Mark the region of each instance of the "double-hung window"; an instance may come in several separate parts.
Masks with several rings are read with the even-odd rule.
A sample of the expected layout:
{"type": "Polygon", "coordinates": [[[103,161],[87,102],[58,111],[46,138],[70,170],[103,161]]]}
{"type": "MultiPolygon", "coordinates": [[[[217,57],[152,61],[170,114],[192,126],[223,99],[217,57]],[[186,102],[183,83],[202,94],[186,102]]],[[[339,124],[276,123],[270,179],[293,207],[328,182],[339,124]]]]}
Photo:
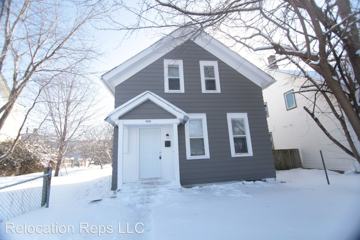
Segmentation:
{"type": "Polygon", "coordinates": [[[185,126],[186,149],[187,159],[204,159],[209,158],[209,147],[208,138],[207,125],[206,114],[189,114],[189,119],[185,126]]]}
{"type": "Polygon", "coordinates": [[[219,76],[218,65],[217,61],[200,61],[200,68],[201,84],[202,92],[205,93],[221,93],[219,76]]]}
{"type": "Polygon", "coordinates": [[[230,144],[231,152],[231,157],[252,156],[253,154],[252,149],[250,132],[248,120],[247,113],[228,113],[227,116],[228,127],[230,144]]]}
{"type": "Polygon", "coordinates": [[[164,62],[164,86],[165,92],[170,93],[184,93],[184,80],[183,65],[183,61],[181,60],[175,60],[165,59],[164,62]]]}
{"type": "Polygon", "coordinates": [[[289,90],[291,91],[288,91],[284,93],[284,98],[287,111],[288,110],[289,110],[293,109],[297,107],[295,95],[294,90],[289,90]]]}

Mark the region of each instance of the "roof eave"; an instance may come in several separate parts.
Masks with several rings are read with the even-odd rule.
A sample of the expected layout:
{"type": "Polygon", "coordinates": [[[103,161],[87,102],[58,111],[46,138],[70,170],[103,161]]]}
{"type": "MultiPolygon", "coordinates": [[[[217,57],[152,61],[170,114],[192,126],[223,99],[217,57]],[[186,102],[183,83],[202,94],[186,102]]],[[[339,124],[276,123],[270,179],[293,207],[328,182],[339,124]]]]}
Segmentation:
{"type": "Polygon", "coordinates": [[[113,95],[115,94],[115,87],[113,87],[110,83],[110,79],[105,79],[104,75],[102,75],[101,78],[102,82],[105,86],[108,91],[113,95]]]}
{"type": "Polygon", "coordinates": [[[167,36],[161,39],[149,47],[128,60],[107,72],[102,75],[101,78],[112,94],[114,94],[115,86],[122,83],[142,69],[149,65],[185,41],[190,39],[197,44],[210,52],[250,80],[263,89],[275,82],[272,77],[256,66],[235,52],[230,49],[222,43],[205,32],[200,32],[195,38],[188,33],[194,29],[183,29],[179,31],[176,30],[167,36]],[[247,70],[241,72],[237,69],[245,67],[247,70]],[[226,58],[231,59],[226,62],[226,58]],[[186,37],[182,36],[185,32],[186,37]],[[209,48],[212,48],[212,52],[209,48]]]}

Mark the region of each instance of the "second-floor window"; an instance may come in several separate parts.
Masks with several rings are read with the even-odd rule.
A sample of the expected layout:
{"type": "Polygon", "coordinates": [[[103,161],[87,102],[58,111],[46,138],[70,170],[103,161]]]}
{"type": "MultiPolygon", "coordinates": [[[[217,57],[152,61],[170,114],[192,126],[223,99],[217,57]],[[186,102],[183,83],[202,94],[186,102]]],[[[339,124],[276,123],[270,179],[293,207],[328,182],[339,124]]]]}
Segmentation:
{"type": "Polygon", "coordinates": [[[184,80],[183,65],[183,61],[181,60],[175,60],[165,59],[164,62],[164,86],[165,92],[170,93],[184,93],[184,80]]]}
{"type": "Polygon", "coordinates": [[[288,110],[289,110],[293,109],[297,107],[296,100],[294,92],[294,90],[290,90],[290,91],[284,93],[284,98],[287,111],[288,110]]]}
{"type": "Polygon", "coordinates": [[[219,73],[218,69],[218,65],[217,61],[200,61],[200,65],[201,83],[202,92],[205,93],[219,93],[221,92],[220,87],[219,73]]]}

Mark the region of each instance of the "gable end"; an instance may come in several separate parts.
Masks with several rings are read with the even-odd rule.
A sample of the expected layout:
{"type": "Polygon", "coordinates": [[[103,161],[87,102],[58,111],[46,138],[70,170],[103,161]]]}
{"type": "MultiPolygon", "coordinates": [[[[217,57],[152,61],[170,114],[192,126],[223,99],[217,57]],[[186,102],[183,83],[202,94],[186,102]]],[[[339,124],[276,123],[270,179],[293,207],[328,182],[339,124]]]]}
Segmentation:
{"type": "Polygon", "coordinates": [[[192,28],[180,28],[157,42],[148,48],[116,67],[102,75],[102,80],[110,91],[114,94],[115,88],[118,85],[127,80],[132,76],[180,45],[189,40],[194,42],[218,58],[254,83],[262,88],[265,88],[273,83],[275,80],[263,71],[236,53],[231,50],[223,44],[203,31],[194,37],[190,32],[195,30],[192,28]]]}

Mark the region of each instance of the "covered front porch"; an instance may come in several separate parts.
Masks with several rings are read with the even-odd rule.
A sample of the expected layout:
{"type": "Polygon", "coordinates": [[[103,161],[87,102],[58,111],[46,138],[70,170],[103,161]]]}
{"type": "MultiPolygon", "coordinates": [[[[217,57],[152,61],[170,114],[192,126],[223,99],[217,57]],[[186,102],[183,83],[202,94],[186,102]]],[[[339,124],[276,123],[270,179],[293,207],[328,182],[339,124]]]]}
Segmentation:
{"type": "Polygon", "coordinates": [[[151,92],[147,91],[128,101],[115,109],[105,120],[117,128],[117,144],[113,146],[117,148],[117,158],[114,158],[117,164],[112,164],[117,167],[113,172],[116,176],[116,189],[120,189],[122,185],[127,183],[146,182],[152,181],[156,182],[169,183],[173,185],[180,185],[179,153],[178,132],[178,125],[183,124],[188,120],[188,116],[185,112],[159,96],[151,92]]]}

